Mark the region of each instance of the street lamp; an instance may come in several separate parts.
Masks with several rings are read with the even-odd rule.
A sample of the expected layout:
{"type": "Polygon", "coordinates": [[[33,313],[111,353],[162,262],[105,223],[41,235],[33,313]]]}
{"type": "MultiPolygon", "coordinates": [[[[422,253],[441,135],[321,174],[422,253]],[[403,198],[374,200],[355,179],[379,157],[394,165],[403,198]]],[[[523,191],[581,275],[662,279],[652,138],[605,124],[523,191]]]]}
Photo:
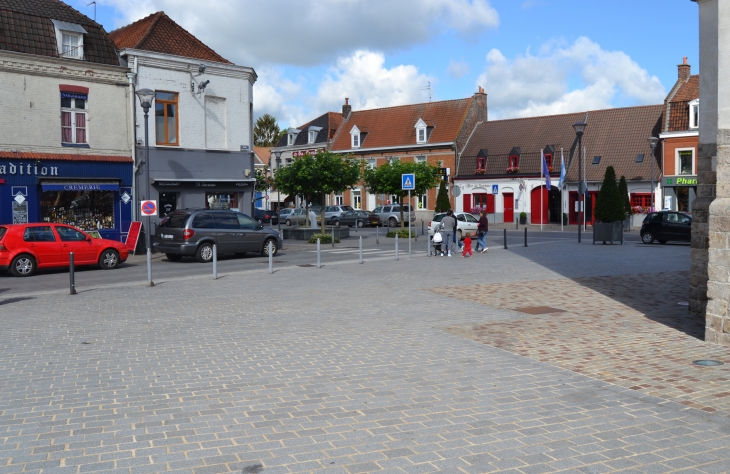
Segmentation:
{"type": "MultiPolygon", "coordinates": [[[[146,191],[145,199],[149,200],[151,195],[150,186],[150,175],[149,171],[150,167],[149,142],[148,114],[155,96],[155,91],[150,89],[141,89],[136,92],[144,112],[145,148],[145,169],[146,191]]],[[[151,261],[151,246],[150,242],[151,222],[151,218],[147,214],[146,221],[145,243],[147,250],[147,264],[148,282],[149,286],[155,286],[152,280],[151,261]]]]}
{"type": "MultiPolygon", "coordinates": [[[[281,232],[280,208],[281,201],[280,190],[277,185],[277,216],[278,230],[280,234],[281,232]]],[[[281,151],[276,151],[272,153],[274,153],[277,167],[277,172],[279,171],[281,162],[281,151]]]]}
{"type": "Polygon", "coordinates": [[[658,138],[653,136],[648,138],[649,145],[651,149],[652,153],[651,158],[651,174],[650,178],[651,182],[651,211],[654,212],[654,196],[655,192],[654,185],[654,172],[655,150],[658,142],[658,138]]]}
{"type": "Polygon", "coordinates": [[[581,237],[583,217],[583,206],[585,189],[584,188],[585,184],[582,178],[582,139],[587,123],[585,122],[578,122],[573,124],[578,141],[578,183],[579,203],[578,236],[578,242],[581,243],[581,237]]]}

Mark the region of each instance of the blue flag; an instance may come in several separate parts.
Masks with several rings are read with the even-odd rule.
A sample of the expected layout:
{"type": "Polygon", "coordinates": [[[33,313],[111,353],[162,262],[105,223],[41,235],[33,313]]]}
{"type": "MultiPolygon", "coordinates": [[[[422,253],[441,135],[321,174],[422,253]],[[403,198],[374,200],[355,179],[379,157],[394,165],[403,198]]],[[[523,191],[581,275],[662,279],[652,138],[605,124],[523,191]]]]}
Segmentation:
{"type": "Polygon", "coordinates": [[[560,190],[562,190],[564,182],[565,182],[566,172],[563,153],[563,152],[561,148],[561,169],[560,173],[559,186],[560,190]]]}
{"type": "Polygon", "coordinates": [[[545,177],[545,184],[547,189],[550,190],[551,188],[551,179],[549,171],[547,165],[544,153],[542,153],[542,170],[543,174],[545,177]]]}

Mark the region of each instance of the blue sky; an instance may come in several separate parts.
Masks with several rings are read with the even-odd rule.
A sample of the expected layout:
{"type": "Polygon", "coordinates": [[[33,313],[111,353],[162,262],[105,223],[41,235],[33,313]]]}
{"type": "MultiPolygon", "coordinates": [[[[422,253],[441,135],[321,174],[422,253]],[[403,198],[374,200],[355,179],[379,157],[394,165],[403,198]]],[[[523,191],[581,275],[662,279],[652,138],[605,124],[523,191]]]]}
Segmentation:
{"type": "MultiPolygon", "coordinates": [[[[274,0],[267,2],[243,0],[98,0],[97,19],[109,31],[160,9],[230,61],[255,68],[260,78],[254,87],[255,114],[272,113],[283,126],[295,126],[329,110],[338,111],[346,96],[356,109],[429,101],[426,85],[430,82],[433,101],[468,97],[481,85],[489,95],[489,119],[551,114],[610,107],[660,103],[677,78],[677,65],[686,55],[694,73],[699,70],[697,5],[689,0],[580,0],[274,0]]],[[[85,1],[66,0],[91,18],[94,9],[85,1]]]]}

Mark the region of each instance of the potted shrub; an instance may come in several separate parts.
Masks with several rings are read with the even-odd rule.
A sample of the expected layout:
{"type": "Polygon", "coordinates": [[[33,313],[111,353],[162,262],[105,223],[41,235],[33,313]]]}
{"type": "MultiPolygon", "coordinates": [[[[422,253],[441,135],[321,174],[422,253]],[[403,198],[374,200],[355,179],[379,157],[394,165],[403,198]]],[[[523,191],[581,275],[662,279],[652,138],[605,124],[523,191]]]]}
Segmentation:
{"type": "Polygon", "coordinates": [[[568,215],[567,213],[563,213],[562,215],[563,225],[568,225],[568,215]]]}
{"type": "Polygon", "coordinates": [[[631,226],[631,219],[633,212],[630,201],[627,183],[625,176],[621,176],[618,188],[623,203],[625,216],[624,223],[624,231],[629,231],[631,226]]]}
{"type": "Polygon", "coordinates": [[[624,201],[620,194],[616,179],[615,171],[612,166],[608,166],[605,173],[603,182],[597,198],[594,215],[596,221],[593,226],[593,244],[597,241],[612,241],[619,241],[623,244],[623,226],[626,215],[624,201]]]}
{"type": "Polygon", "coordinates": [[[527,220],[527,216],[526,212],[520,212],[519,219],[519,223],[524,225],[524,223],[525,225],[527,220]]]}

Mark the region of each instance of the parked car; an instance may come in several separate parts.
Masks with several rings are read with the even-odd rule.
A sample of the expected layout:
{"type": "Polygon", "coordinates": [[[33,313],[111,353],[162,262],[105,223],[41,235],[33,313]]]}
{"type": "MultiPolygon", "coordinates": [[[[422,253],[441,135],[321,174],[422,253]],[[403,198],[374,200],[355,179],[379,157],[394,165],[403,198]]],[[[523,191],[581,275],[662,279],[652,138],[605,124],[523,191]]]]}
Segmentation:
{"type": "Polygon", "coordinates": [[[657,240],[660,244],[664,244],[668,241],[685,241],[689,242],[691,239],[691,229],[692,217],[683,213],[670,211],[650,212],[643,221],[640,233],[643,243],[650,244],[657,240]]]}
{"type": "Polygon", "coordinates": [[[287,216],[291,214],[296,209],[294,208],[284,208],[279,210],[278,215],[278,219],[282,221],[283,222],[285,221],[287,216]]]}
{"type": "Polygon", "coordinates": [[[213,255],[213,244],[217,246],[218,253],[243,255],[248,252],[258,253],[265,256],[269,255],[269,242],[274,244],[274,255],[281,249],[283,242],[278,232],[272,229],[266,229],[252,218],[244,213],[226,210],[186,209],[173,212],[161,221],[156,231],[156,241],[153,245],[154,251],[165,253],[169,261],[179,261],[185,256],[193,256],[200,262],[211,262],[213,255]]]}
{"type": "MultiPolygon", "coordinates": [[[[394,205],[377,206],[372,212],[378,215],[383,226],[387,223],[392,227],[394,227],[400,224],[401,215],[400,210],[400,204],[394,205]]],[[[404,219],[408,220],[408,216],[410,215],[410,222],[416,222],[415,214],[409,205],[404,205],[403,211],[404,215],[404,219]]]]}
{"type": "Polygon", "coordinates": [[[9,270],[14,276],[25,277],[33,275],[37,269],[60,267],[68,267],[70,263],[70,253],[74,252],[74,262],[75,266],[98,265],[103,269],[115,269],[128,258],[128,249],[120,242],[104,239],[94,239],[88,234],[70,225],[46,223],[0,225],[0,270],[5,271],[9,270]]]}
{"type": "Polygon", "coordinates": [[[267,223],[274,224],[278,224],[278,215],[276,211],[272,210],[268,210],[254,209],[254,217],[256,221],[260,224],[267,223]]]}
{"type": "Polygon", "coordinates": [[[333,221],[333,226],[339,227],[342,225],[361,227],[366,225],[373,226],[380,226],[380,219],[377,214],[371,212],[359,210],[352,210],[335,217],[333,221]]]}
{"type": "Polygon", "coordinates": [[[325,206],[325,219],[326,223],[330,224],[334,224],[334,218],[339,216],[346,212],[355,210],[351,206],[343,205],[334,205],[330,206],[325,206]]]}
{"type": "MultiPolygon", "coordinates": [[[[473,236],[475,236],[478,228],[478,218],[469,213],[461,212],[459,213],[453,213],[457,221],[457,235],[459,239],[462,239],[468,231],[473,236]]],[[[443,213],[435,214],[428,226],[428,231],[429,235],[433,235],[434,231],[440,225],[442,218],[447,214],[443,213]]]]}
{"type": "MultiPolygon", "coordinates": [[[[283,219],[286,225],[290,226],[294,224],[302,225],[306,224],[306,213],[304,208],[297,208],[292,210],[285,219],[283,219]]],[[[316,213],[318,217],[321,211],[321,206],[317,207],[310,207],[309,211],[312,212],[312,211],[316,213]]]]}

